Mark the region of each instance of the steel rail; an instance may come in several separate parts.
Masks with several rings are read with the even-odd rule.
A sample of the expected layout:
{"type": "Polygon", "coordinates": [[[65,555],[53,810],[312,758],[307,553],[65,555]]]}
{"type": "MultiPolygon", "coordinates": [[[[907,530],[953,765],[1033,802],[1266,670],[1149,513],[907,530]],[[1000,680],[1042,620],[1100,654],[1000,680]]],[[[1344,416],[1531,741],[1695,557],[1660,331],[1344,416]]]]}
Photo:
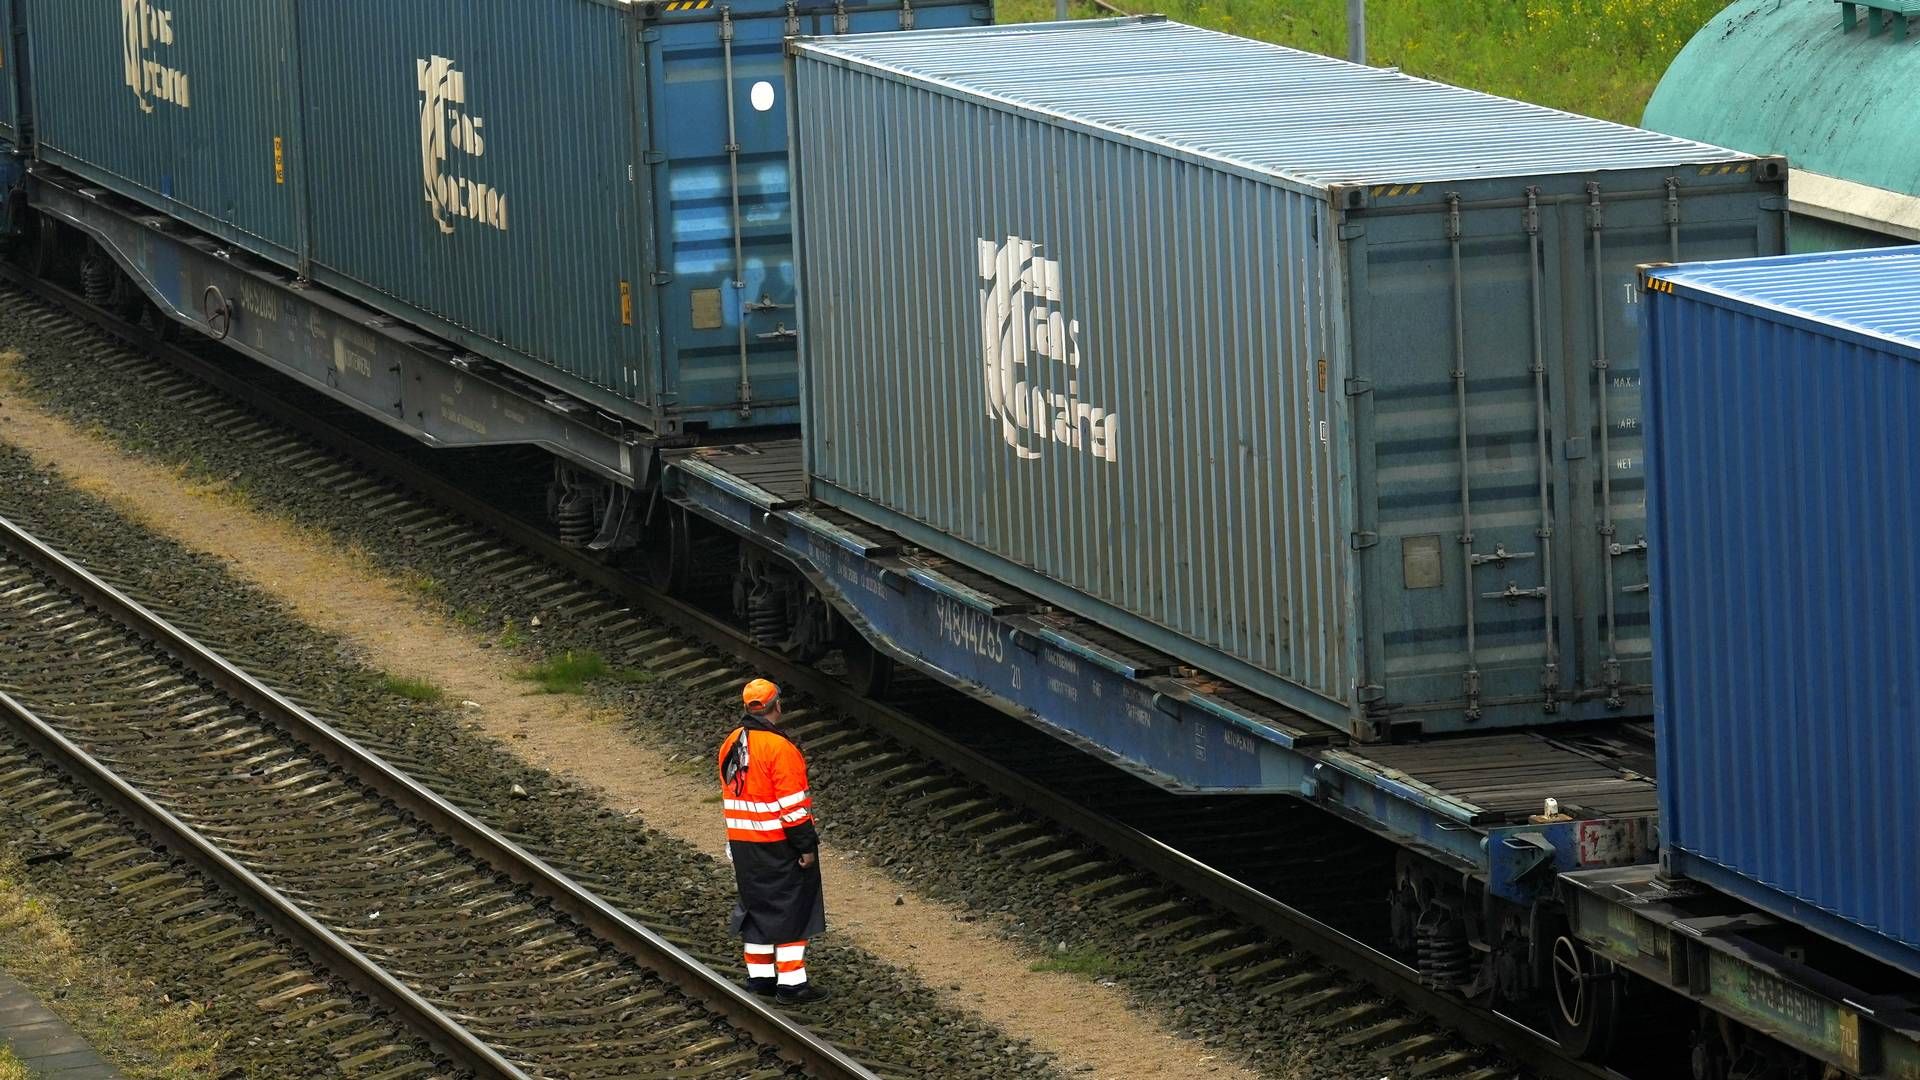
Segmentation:
{"type": "Polygon", "coordinates": [[[1475,1042],[1497,1048],[1549,1080],[1622,1080],[1619,1072],[1562,1055],[1556,1042],[1524,1022],[1421,984],[1416,971],[1392,957],[1128,825],[1098,813],[949,738],[902,711],[860,695],[831,676],[760,648],[735,627],[685,602],[662,593],[586,553],[565,547],[542,529],[471,494],[401,454],[368,444],[257,384],[185,349],[161,347],[65,291],[0,265],[2,274],[136,347],[154,352],[165,362],[289,428],[306,435],[568,572],[782,683],[829,704],[903,745],[946,763],[998,795],[1062,826],[1142,869],[1206,899],[1297,946],[1475,1042]]]}
{"type": "MultiPolygon", "coordinates": [[[[297,741],[461,847],[499,873],[536,894],[745,1033],[824,1080],[879,1080],[871,1071],[534,856],[204,646],[6,518],[0,516],[0,547],[15,553],[110,618],[152,642],[234,700],[290,733],[297,741]]],[[[485,1077],[526,1080],[526,1075],[230,858],[110,772],[11,698],[0,694],[0,704],[31,743],[241,897],[284,933],[328,962],[341,975],[394,1008],[436,1046],[485,1077]]]]}
{"type": "Polygon", "coordinates": [[[136,825],[176,855],[186,859],[325,968],[391,1009],[398,1020],[455,1062],[487,1080],[532,1080],[527,1074],[305,912],[287,898],[80,748],[10,695],[0,691],[0,715],[25,743],[134,821],[136,825]]]}

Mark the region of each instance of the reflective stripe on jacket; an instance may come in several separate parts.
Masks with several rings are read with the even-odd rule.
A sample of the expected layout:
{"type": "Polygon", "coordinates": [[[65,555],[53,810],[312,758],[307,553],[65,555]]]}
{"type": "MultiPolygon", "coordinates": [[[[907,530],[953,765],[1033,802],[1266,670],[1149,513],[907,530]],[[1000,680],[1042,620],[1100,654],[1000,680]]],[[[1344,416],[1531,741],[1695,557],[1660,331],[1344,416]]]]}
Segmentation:
{"type": "Polygon", "coordinates": [[[744,733],[747,738],[748,765],[743,778],[729,785],[722,774],[721,793],[729,842],[762,843],[792,839],[805,851],[816,844],[811,823],[811,804],[805,762],[798,748],[785,737],[773,731],[736,729],[723,743],[717,758],[722,771],[736,742],[744,733]],[[789,836],[789,829],[803,835],[789,836]]]}

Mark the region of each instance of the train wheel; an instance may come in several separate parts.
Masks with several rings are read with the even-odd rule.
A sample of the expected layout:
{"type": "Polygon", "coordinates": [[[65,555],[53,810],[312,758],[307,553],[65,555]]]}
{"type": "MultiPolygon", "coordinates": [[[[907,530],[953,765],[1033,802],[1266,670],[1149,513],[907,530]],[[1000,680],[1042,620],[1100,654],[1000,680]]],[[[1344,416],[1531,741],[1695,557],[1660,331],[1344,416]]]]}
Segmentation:
{"type": "Polygon", "coordinates": [[[670,595],[682,596],[686,594],[691,576],[691,523],[685,509],[674,507],[668,510],[663,521],[649,532],[645,540],[644,554],[647,580],[652,587],[670,595]]]}
{"type": "Polygon", "coordinates": [[[1548,1004],[1555,1036],[1566,1053],[1590,1061],[1604,1060],[1612,1046],[1620,1002],[1620,979],[1610,962],[1601,959],[1563,927],[1554,937],[1548,956],[1545,984],[1549,989],[1548,1004]]]}
{"type": "Polygon", "coordinates": [[[882,698],[887,693],[894,673],[894,661],[872,645],[870,641],[856,630],[847,627],[846,634],[848,639],[843,648],[849,686],[868,698],[882,698]]]}
{"type": "Polygon", "coordinates": [[[37,279],[50,280],[53,276],[60,255],[61,227],[55,220],[36,212],[32,217],[32,243],[25,251],[26,267],[37,279]]]}

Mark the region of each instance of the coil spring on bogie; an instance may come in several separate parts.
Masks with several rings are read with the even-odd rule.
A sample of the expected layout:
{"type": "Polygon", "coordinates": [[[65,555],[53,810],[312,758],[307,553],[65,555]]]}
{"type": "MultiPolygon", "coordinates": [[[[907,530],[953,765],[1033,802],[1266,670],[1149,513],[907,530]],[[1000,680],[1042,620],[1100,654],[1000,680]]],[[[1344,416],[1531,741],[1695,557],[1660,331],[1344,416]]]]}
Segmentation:
{"type": "Polygon", "coordinates": [[[114,267],[96,251],[88,255],[81,263],[80,272],[83,298],[90,304],[104,308],[112,300],[114,281],[114,267]]]}
{"type": "Polygon", "coordinates": [[[1469,980],[1471,955],[1463,926],[1446,911],[1435,908],[1423,916],[1416,930],[1418,968],[1424,981],[1432,986],[1442,988],[1460,985],[1469,980]]]}
{"type": "Polygon", "coordinates": [[[557,530],[562,543],[574,548],[583,548],[591,543],[595,535],[595,528],[592,499],[584,493],[570,492],[557,507],[557,530]]]}
{"type": "Polygon", "coordinates": [[[787,622],[785,605],[781,596],[776,590],[764,588],[757,589],[749,598],[748,605],[749,629],[758,645],[764,648],[778,648],[787,636],[787,622]]]}

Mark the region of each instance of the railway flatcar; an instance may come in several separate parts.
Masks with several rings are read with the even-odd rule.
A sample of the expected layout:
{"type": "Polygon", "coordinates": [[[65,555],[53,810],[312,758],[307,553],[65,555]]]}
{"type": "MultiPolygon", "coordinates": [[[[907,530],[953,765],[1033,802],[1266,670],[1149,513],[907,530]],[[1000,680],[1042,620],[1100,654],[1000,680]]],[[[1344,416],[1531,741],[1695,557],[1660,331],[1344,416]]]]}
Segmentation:
{"type": "Polygon", "coordinates": [[[669,497],[782,557],[755,583],[773,592],[783,566],[800,567],[792,610],[847,609],[891,657],[992,699],[1173,789],[1296,795],[1390,837],[1407,852],[1392,897],[1399,943],[1435,984],[1522,1001],[1537,996],[1555,870],[1648,861],[1654,839],[1651,746],[1634,724],[1590,724],[1636,711],[1607,690],[1609,650],[1644,602],[1634,264],[1681,249],[1717,256],[1781,251],[1780,164],[1152,19],[794,43],[793,62],[806,444],[700,451],[675,461],[669,497]],[[1223,653],[1269,677],[1228,675],[1223,653]]]}

